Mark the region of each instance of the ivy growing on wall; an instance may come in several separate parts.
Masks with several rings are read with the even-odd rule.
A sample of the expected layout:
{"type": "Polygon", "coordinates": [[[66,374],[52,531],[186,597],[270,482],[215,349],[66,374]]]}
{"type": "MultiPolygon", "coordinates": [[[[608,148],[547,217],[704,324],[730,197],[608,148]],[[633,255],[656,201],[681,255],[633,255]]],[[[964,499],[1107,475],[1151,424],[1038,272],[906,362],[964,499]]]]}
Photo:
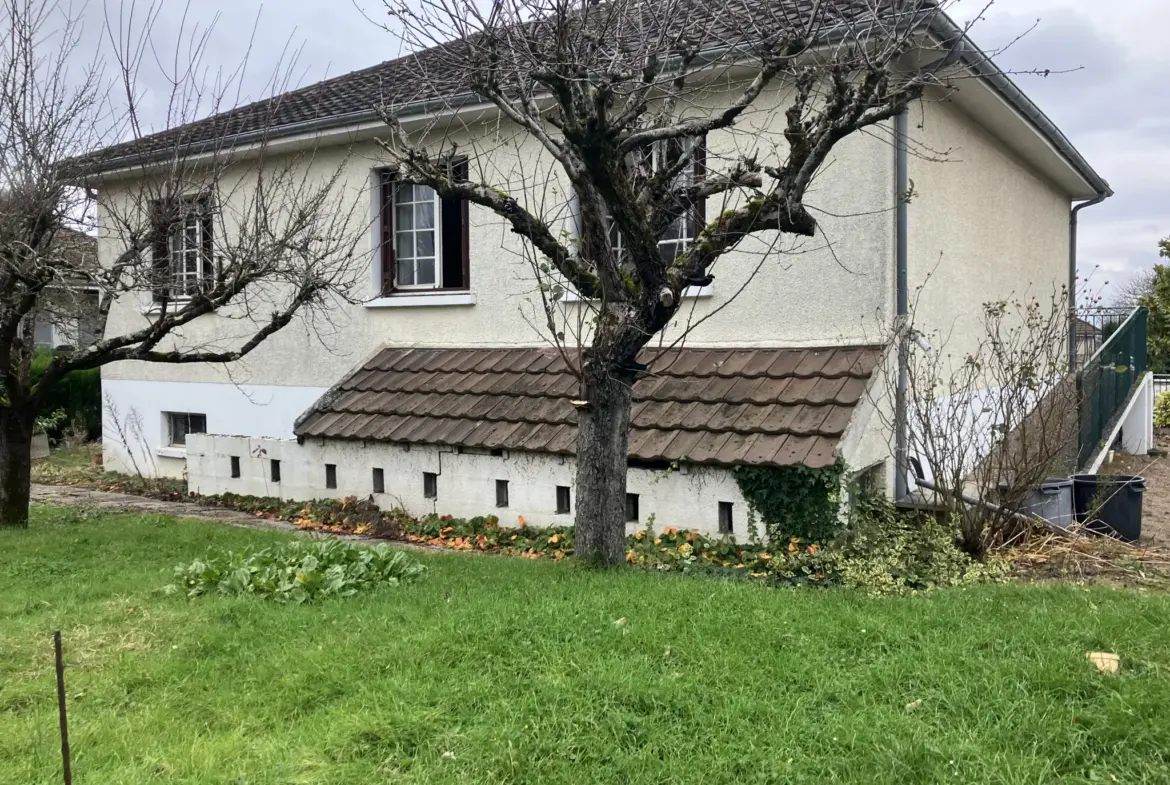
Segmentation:
{"type": "Polygon", "coordinates": [[[770,539],[796,537],[809,541],[819,542],[830,538],[837,530],[842,476],[845,470],[843,462],[839,461],[830,467],[815,468],[799,465],[780,467],[761,467],[737,466],[733,472],[738,485],[747,502],[764,523],[766,533],[770,539]]]}

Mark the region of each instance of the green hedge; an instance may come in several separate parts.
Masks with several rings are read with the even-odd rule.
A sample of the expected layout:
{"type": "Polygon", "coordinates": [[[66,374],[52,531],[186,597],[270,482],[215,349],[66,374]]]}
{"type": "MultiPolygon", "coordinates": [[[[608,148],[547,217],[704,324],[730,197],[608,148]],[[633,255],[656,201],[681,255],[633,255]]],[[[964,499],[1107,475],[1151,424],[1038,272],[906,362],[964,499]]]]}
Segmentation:
{"type": "MultiPolygon", "coordinates": [[[[100,369],[72,371],[60,379],[49,393],[42,411],[42,417],[60,409],[67,413],[66,423],[55,433],[50,433],[50,438],[60,438],[60,431],[79,418],[84,421],[88,439],[98,439],[101,435],[102,407],[101,378],[100,369]]],[[[37,384],[52,360],[52,352],[39,350],[31,362],[30,373],[32,384],[37,384]]]]}

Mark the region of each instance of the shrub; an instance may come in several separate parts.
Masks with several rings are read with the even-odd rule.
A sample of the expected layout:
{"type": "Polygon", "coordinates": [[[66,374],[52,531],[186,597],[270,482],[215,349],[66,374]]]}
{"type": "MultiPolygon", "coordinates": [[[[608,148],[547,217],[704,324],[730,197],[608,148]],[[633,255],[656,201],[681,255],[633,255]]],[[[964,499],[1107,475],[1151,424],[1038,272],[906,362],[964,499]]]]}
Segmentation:
{"type": "Polygon", "coordinates": [[[1170,427],[1170,391],[1159,395],[1156,400],[1154,409],[1153,422],[1154,426],[1158,428],[1166,428],[1170,427]]]}
{"type": "MultiPolygon", "coordinates": [[[[51,439],[58,441],[65,426],[78,422],[84,429],[88,439],[95,439],[101,436],[102,411],[101,376],[100,368],[70,372],[56,382],[45,399],[42,411],[48,412],[65,411],[65,419],[48,432],[51,439]]],[[[34,356],[30,366],[30,379],[36,386],[52,359],[52,353],[46,350],[40,350],[34,356]]]]}
{"type": "Polygon", "coordinates": [[[190,597],[212,594],[227,596],[251,595],[279,602],[302,603],[329,596],[347,597],[382,586],[416,581],[424,577],[426,568],[406,553],[384,545],[368,547],[332,540],[292,542],[255,551],[217,553],[175,568],[175,583],[166,588],[172,592],[183,591],[190,597]]]}

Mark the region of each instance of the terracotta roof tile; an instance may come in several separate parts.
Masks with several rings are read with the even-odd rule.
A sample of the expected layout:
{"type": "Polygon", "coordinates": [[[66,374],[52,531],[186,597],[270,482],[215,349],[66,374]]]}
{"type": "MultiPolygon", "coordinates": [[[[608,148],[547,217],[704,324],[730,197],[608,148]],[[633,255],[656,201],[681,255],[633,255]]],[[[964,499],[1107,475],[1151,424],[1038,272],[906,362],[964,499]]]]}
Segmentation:
{"type": "MultiPolygon", "coordinates": [[[[640,359],[652,366],[648,375],[635,384],[629,443],[630,457],[646,460],[685,460],[697,463],[769,465],[828,465],[836,459],[836,446],[882,352],[879,347],[797,349],[685,349],[666,352],[646,351],[640,359]]],[[[578,395],[579,384],[560,353],[552,349],[412,349],[385,348],[298,420],[297,436],[410,442],[569,454],[575,450],[577,412],[569,402],[578,395]]]]}

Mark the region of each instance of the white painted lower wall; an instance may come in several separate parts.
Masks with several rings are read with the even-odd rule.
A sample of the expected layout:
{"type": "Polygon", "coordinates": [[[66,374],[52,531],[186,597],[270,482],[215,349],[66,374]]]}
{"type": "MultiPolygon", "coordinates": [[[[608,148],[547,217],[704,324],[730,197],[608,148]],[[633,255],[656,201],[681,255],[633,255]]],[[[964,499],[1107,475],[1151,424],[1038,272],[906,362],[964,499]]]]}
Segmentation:
{"type": "Polygon", "coordinates": [[[326,388],[271,385],[237,385],[217,383],[103,379],[103,458],[106,469],[155,476],[182,476],[185,470],[186,450],[169,445],[170,436],[165,414],[171,412],[206,414],[208,433],[291,439],[294,420],[326,392],[326,388]]]}
{"type": "MultiPolygon", "coordinates": [[[[557,513],[556,486],[574,487],[575,461],[570,457],[506,451],[501,455],[459,453],[449,448],[394,443],[308,440],[302,445],[293,440],[203,435],[189,437],[187,451],[188,485],[193,492],[205,494],[233,493],[301,500],[373,495],[373,469],[383,468],[386,493],[373,496],[381,508],[401,507],[415,515],[434,513],[465,517],[496,514],[504,525],[517,525],[521,515],[529,526],[572,525],[573,515],[557,513]],[[506,509],[496,508],[496,480],[508,480],[509,504],[506,509]],[[437,498],[424,497],[423,472],[437,473],[437,498]],[[326,488],[326,464],[336,465],[337,488],[326,488]],[[271,460],[280,460],[280,483],[271,481],[271,460]],[[239,458],[240,477],[231,477],[232,456],[239,458]]],[[[740,540],[748,537],[748,507],[731,472],[723,468],[687,466],[670,473],[645,469],[629,470],[628,492],[638,494],[639,520],[628,524],[630,533],[644,526],[652,515],[656,530],[668,526],[718,533],[719,501],[733,503],[733,534],[740,540]]]]}

